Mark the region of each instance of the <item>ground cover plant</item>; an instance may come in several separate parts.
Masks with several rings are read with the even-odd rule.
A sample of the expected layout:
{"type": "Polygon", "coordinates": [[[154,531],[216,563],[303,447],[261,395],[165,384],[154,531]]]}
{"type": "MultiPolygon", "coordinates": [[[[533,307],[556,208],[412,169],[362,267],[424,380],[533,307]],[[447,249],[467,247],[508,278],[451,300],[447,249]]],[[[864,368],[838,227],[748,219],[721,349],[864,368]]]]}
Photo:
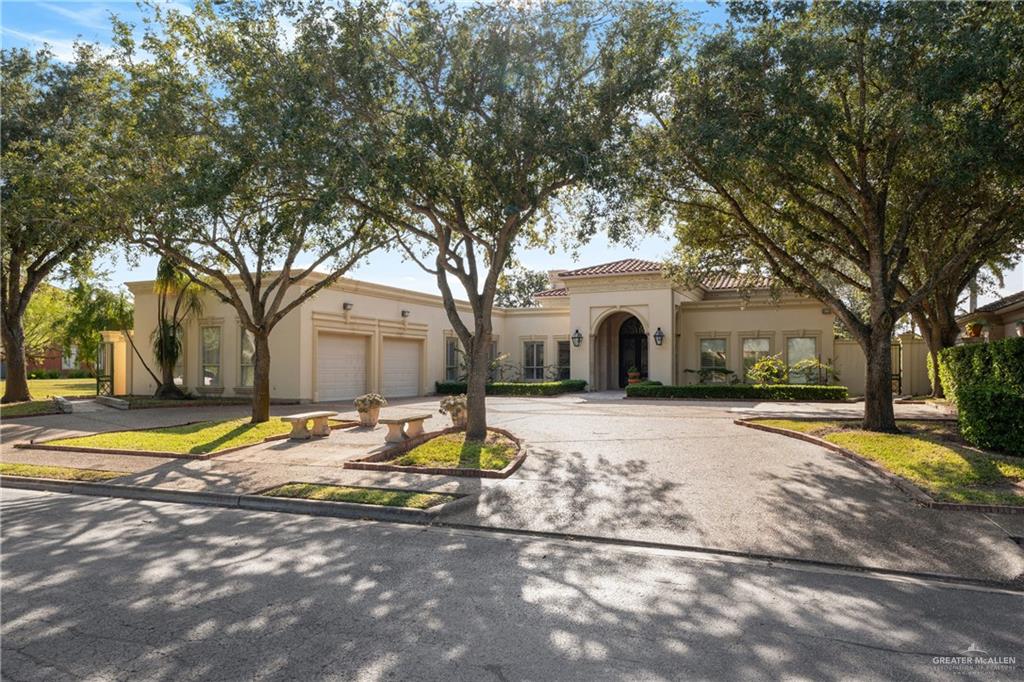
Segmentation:
{"type": "Polygon", "coordinates": [[[864,431],[859,423],[846,421],[814,421],[775,419],[757,419],[754,423],[810,434],[856,453],[883,466],[889,471],[916,484],[937,500],[948,502],[1013,505],[1024,506],[1024,460],[999,455],[971,447],[963,440],[955,423],[950,421],[897,421],[901,432],[893,434],[864,431]]]}
{"type": "Polygon", "coordinates": [[[397,490],[380,488],[359,487],[297,482],[282,485],[262,493],[263,496],[289,498],[307,499],[323,501],[346,502],[381,506],[417,509],[426,509],[455,500],[456,496],[447,494],[397,490]]]}
{"type": "Polygon", "coordinates": [[[445,434],[433,438],[401,455],[387,463],[398,466],[448,467],[474,469],[500,470],[505,468],[517,454],[518,449],[515,443],[508,437],[490,430],[485,441],[466,441],[464,431],[445,434]]]}

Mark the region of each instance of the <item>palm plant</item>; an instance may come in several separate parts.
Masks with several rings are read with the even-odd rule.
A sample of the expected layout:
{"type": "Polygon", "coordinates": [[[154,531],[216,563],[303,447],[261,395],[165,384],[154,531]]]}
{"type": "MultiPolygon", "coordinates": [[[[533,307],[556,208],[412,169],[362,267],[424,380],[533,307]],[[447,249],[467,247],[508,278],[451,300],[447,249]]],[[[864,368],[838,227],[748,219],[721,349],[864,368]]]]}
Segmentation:
{"type": "Polygon", "coordinates": [[[154,397],[170,399],[183,399],[188,396],[174,383],[175,368],[183,352],[182,336],[184,324],[190,316],[202,314],[202,289],[191,274],[184,271],[168,258],[160,258],[154,287],[157,294],[157,325],[152,335],[153,351],[160,369],[161,378],[154,397]]]}

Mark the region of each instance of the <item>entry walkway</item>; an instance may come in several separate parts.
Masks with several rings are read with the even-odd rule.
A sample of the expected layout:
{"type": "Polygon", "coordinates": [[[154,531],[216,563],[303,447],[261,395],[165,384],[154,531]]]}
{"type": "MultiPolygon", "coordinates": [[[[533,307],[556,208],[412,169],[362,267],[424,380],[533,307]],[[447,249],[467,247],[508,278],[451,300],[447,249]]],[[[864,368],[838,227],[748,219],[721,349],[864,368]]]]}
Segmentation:
{"type": "MultiPolygon", "coordinates": [[[[245,407],[143,410],[124,413],[41,417],[3,424],[3,460],[112,469],[128,473],[125,483],[190,490],[253,492],[291,480],[391,486],[471,494],[475,502],[455,511],[447,520],[466,524],[613,537],[818,560],[853,565],[1006,580],[1024,577],[1024,552],[1008,536],[1014,526],[993,515],[924,509],[867,469],[815,445],[733,425],[735,417],[780,412],[805,416],[855,416],[862,406],[855,404],[794,404],[639,401],[612,399],[600,393],[550,398],[489,398],[489,421],[522,437],[530,453],[521,469],[508,480],[482,480],[341,469],[341,462],[383,442],[383,427],[377,431],[337,430],[327,439],[304,443],[274,442],[202,461],[18,450],[6,446],[15,437],[49,438],[59,434],[243,416],[245,407]]],[[[933,417],[934,409],[926,405],[901,405],[896,408],[901,417],[933,417]]],[[[408,402],[402,407],[436,411],[437,398],[408,402]]],[[[276,408],[276,413],[309,409],[302,405],[276,408]]]]}

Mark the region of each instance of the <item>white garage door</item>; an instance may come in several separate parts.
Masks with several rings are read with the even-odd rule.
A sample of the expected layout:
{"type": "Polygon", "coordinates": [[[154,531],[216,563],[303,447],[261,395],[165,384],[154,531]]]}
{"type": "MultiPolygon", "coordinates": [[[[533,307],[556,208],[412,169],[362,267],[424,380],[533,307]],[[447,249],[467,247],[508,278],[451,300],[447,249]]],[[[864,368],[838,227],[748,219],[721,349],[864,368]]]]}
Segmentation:
{"type": "Polygon", "coordinates": [[[329,401],[350,399],[366,393],[367,337],[320,333],[318,341],[317,360],[317,380],[318,400],[329,401]]]}
{"type": "Polygon", "coordinates": [[[421,342],[412,340],[385,339],[383,345],[382,364],[382,372],[383,394],[387,397],[406,397],[419,395],[421,342]]]}

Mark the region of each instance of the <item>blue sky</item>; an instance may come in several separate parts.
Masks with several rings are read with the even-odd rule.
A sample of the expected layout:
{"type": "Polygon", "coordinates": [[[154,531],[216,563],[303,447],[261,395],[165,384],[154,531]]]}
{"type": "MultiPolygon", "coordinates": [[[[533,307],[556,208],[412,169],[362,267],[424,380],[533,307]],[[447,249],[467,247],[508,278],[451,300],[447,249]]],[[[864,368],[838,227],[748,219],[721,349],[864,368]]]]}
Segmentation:
{"type": "MultiPolygon", "coordinates": [[[[112,13],[131,23],[136,23],[140,14],[135,2],[35,2],[3,0],[0,4],[0,20],[3,47],[39,47],[47,43],[59,58],[68,56],[76,38],[108,45],[111,37],[109,17],[112,13]]],[[[580,264],[594,264],[629,257],[659,260],[669,254],[673,242],[666,236],[648,236],[629,246],[615,245],[600,235],[589,243],[576,248],[574,254],[557,247],[553,250],[535,249],[521,251],[517,257],[523,265],[532,269],[549,270],[580,264]]],[[[359,279],[437,294],[433,277],[395,252],[382,252],[373,255],[351,275],[359,279]]],[[[155,258],[143,257],[133,266],[119,253],[105,259],[101,267],[107,271],[110,286],[115,287],[126,281],[152,278],[155,268],[155,258]]],[[[1024,289],[1024,264],[1007,276],[1006,287],[995,295],[986,296],[983,301],[1024,289]]],[[[710,23],[720,20],[723,13],[721,7],[710,7],[702,3],[682,3],[695,11],[702,12],[704,20],[710,23]]],[[[187,0],[174,4],[187,5],[187,0]]]]}

